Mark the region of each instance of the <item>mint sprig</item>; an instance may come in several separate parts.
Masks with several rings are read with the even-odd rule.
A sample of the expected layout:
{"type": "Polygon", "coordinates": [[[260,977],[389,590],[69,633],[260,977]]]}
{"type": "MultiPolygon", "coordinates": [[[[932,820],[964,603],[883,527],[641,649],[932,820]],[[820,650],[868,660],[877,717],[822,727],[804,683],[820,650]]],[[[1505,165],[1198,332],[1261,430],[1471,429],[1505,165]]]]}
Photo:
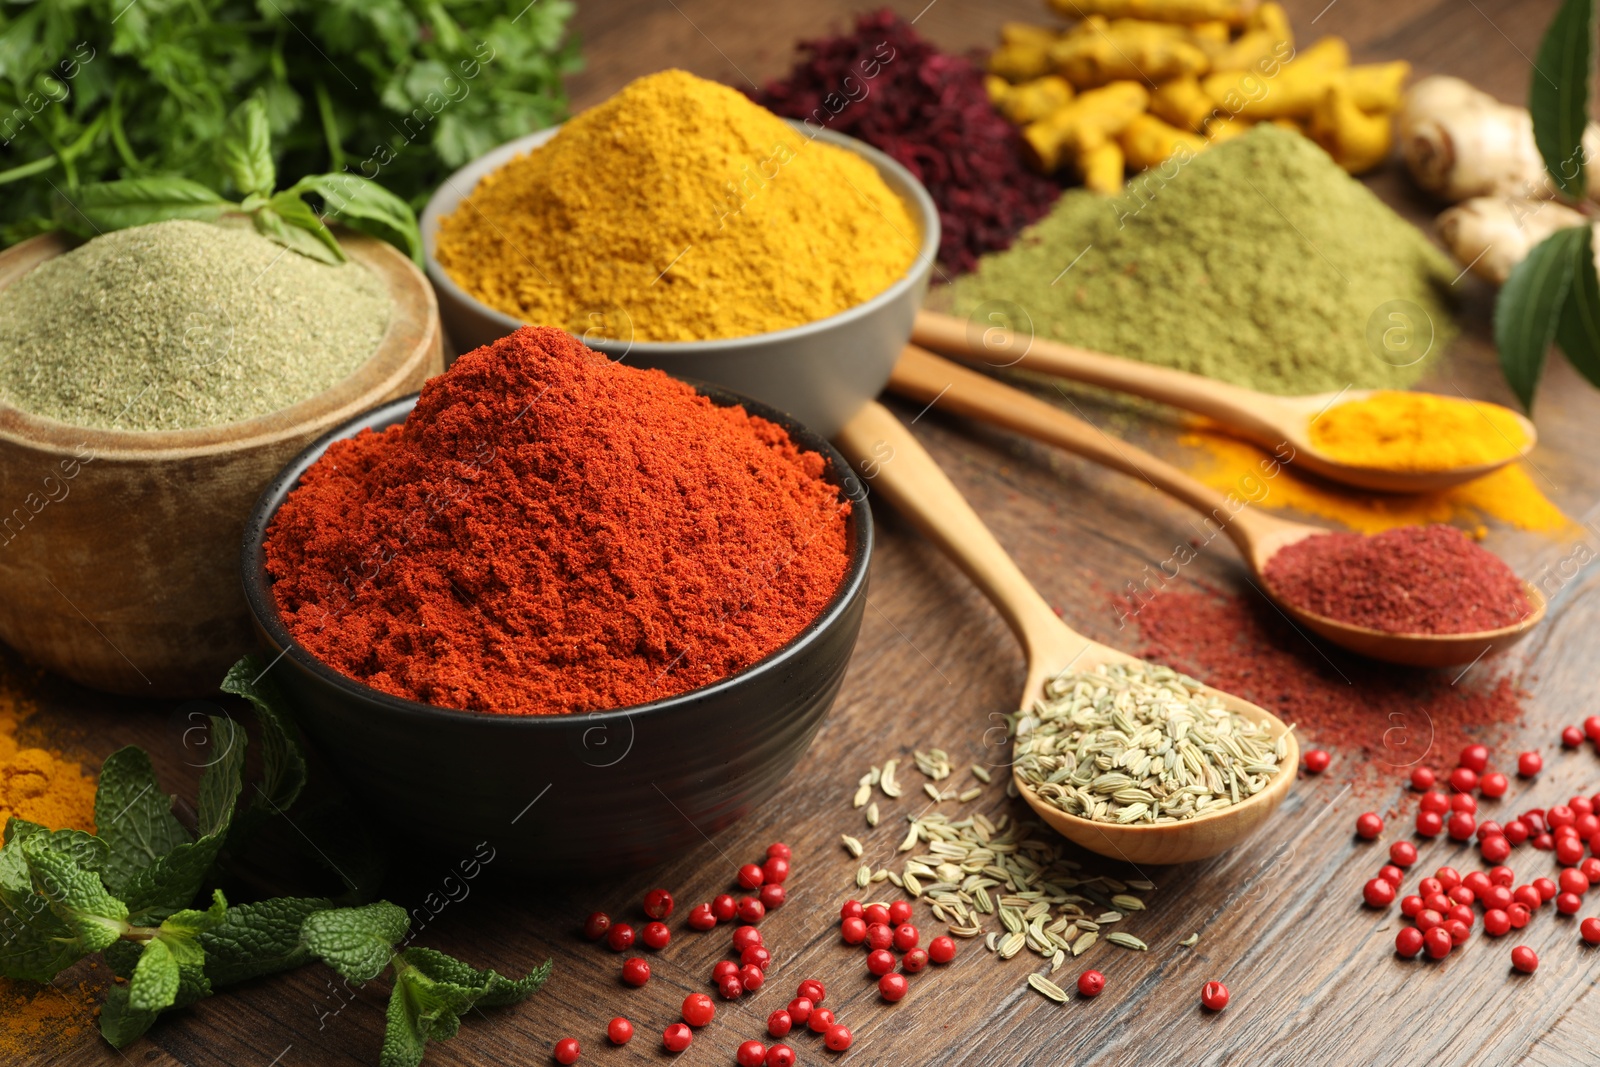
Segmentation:
{"type": "Polygon", "coordinates": [[[110,987],[99,1018],[103,1038],[119,1049],[138,1039],[168,1011],[182,1009],[232,984],[319,960],[350,981],[370,982],[390,972],[392,983],[381,1066],[417,1067],[429,1042],[453,1037],[468,1009],[512,1004],[536,992],[550,973],[549,961],[517,981],[422,947],[395,948],[406,939],[410,920],[404,908],[384,901],[343,908],[322,897],[282,897],[232,906],[216,887],[196,906],[200,890],[216,880],[219,860],[245,840],[245,831],[294,804],[306,782],[306,762],[276,686],[262,683],[261,663],[247,657],[231,670],[222,688],[249,700],[262,727],[263,781],[252,783],[260,802],[241,812],[247,742],[243,728],[226,716],[210,716],[207,749],[214,757],[201,778],[194,835],[172,813],[172,798],[160,791],[148,755],[136,747],[119,750],[105,761],[96,802],[98,835],[46,828],[14,817],[7,826],[0,867],[0,976],[46,982],[90,954],[100,953],[111,971],[126,982],[110,987]]]}

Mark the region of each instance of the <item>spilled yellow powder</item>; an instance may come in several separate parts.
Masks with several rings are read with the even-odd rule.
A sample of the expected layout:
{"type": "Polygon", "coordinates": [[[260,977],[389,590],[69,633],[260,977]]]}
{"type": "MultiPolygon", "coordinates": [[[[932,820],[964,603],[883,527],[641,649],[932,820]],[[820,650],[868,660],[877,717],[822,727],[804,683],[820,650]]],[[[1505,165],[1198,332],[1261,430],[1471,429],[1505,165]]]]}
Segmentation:
{"type": "Polygon", "coordinates": [[[1539,489],[1523,464],[1511,464],[1489,475],[1441,492],[1411,495],[1381,495],[1338,486],[1293,471],[1292,465],[1274,465],[1269,454],[1256,446],[1208,429],[1183,433],[1179,443],[1198,451],[1189,465],[1190,473],[1206,484],[1223,491],[1241,490],[1241,495],[1267,507],[1294,511],[1333,520],[1351,529],[1370,534],[1401,526],[1435,523],[1480,523],[1489,518],[1523,530],[1556,533],[1571,527],[1571,521],[1539,489]],[[1276,466],[1277,475],[1267,478],[1265,471],[1276,466]]]}
{"type": "MultiPolygon", "coordinates": [[[[19,745],[17,729],[33,708],[16,681],[0,669],[0,837],[6,821],[15,816],[56,829],[94,830],[95,779],[84,774],[77,763],[63,759],[59,753],[19,745]]],[[[60,1051],[94,1026],[100,987],[89,981],[72,982],[63,978],[49,985],[0,979],[0,1064],[33,1061],[60,1051]]]]}
{"type": "Polygon", "coordinates": [[[1516,414],[1499,405],[1421,392],[1382,390],[1361,399],[1337,404],[1312,421],[1308,430],[1312,443],[1330,458],[1354,465],[1402,471],[1438,471],[1498,462],[1518,455],[1528,438],[1516,414]]]}

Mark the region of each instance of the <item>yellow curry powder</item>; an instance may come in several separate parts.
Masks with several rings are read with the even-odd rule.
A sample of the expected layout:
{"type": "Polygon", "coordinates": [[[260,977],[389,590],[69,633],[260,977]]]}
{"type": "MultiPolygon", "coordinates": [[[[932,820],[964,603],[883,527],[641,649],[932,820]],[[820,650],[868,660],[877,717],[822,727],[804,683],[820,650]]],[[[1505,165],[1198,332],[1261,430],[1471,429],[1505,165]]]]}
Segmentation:
{"type": "Polygon", "coordinates": [[[1334,460],[1356,465],[1404,471],[1434,471],[1501,461],[1519,454],[1528,439],[1516,415],[1498,405],[1420,392],[1378,391],[1365,398],[1336,404],[1309,424],[1311,443],[1334,460]]]}
{"type": "MultiPolygon", "coordinates": [[[[69,828],[93,832],[95,781],[81,771],[79,765],[47,750],[22,746],[17,739],[19,725],[31,710],[13,682],[0,669],[0,836],[5,822],[13,815],[56,829],[69,828]]],[[[20,1062],[62,1049],[94,1028],[100,989],[93,981],[70,980],[65,974],[54,983],[40,984],[0,979],[0,1062],[20,1062]]]]}
{"type": "Polygon", "coordinates": [[[1445,491],[1411,495],[1376,494],[1337,485],[1295,472],[1291,464],[1276,464],[1269,453],[1253,445],[1213,430],[1196,430],[1183,434],[1179,442],[1200,452],[1189,465],[1191,475],[1222,491],[1238,491],[1242,497],[1271,509],[1284,509],[1334,520],[1351,529],[1371,534],[1401,526],[1454,522],[1478,523],[1491,518],[1523,530],[1558,533],[1571,526],[1571,521],[1544,495],[1523,464],[1513,464],[1445,491]]]}
{"type": "Polygon", "coordinates": [[[865,159],[809,137],[728,87],[674,69],[636,79],[612,98],[570,120],[548,143],[487,175],[452,214],[440,220],[436,258],[454,280],[484,303],[527,322],[563,327],[578,335],[669,341],[738,337],[793,327],[838,313],[881,293],[908,270],[922,239],[906,206],[865,159]]]}

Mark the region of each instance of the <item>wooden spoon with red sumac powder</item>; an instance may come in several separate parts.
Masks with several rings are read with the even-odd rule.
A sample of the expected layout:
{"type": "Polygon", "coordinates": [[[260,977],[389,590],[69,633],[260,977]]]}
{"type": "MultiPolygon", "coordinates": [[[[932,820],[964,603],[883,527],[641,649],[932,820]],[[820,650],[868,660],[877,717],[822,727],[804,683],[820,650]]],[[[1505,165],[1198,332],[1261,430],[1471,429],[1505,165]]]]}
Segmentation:
{"type": "MultiPolygon", "coordinates": [[[[1138,478],[1196,509],[1205,517],[1201,544],[1180,546],[1179,556],[1192,548],[1193,554],[1173,560],[1179,569],[1207,547],[1219,532],[1226,535],[1243,555],[1260,588],[1292,621],[1340,646],[1369,657],[1408,666],[1441,667],[1470,663],[1519,639],[1545,616],[1546,600],[1534,586],[1522,581],[1523,600],[1518,607],[1501,606],[1499,625],[1465,632],[1397,632],[1320,612],[1289,593],[1304,586],[1272,583],[1270,560],[1288,546],[1330,533],[1324,529],[1279,518],[1251,505],[1269,502],[1279,467],[1275,460],[1263,460],[1259,478],[1252,476],[1227,495],[1210,488],[1162,460],[1028,394],[908,344],[888,384],[892,392],[1037,439],[1138,478]]],[[[1440,589],[1429,590],[1435,597],[1472,596],[1476,573],[1458,568],[1439,572],[1440,589]]],[[[1472,546],[1473,550],[1502,567],[1488,551],[1472,546]]],[[[1408,547],[1401,541],[1395,551],[1408,547]]]]}

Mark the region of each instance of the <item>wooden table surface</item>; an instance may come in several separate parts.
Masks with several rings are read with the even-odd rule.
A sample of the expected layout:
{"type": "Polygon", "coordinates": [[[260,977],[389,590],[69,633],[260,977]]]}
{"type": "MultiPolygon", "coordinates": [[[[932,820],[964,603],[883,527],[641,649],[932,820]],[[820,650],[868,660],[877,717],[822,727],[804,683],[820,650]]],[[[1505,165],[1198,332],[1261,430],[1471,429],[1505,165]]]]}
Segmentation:
{"type": "MultiPolygon", "coordinates": [[[[1441,965],[1399,961],[1390,948],[1399,917],[1358,907],[1360,887],[1383,861],[1349,832],[1356,813],[1400,798],[1356,799],[1336,773],[1300,781],[1276,819],[1249,845],[1207,863],[1150,871],[1152,910],[1126,923],[1153,948],[1139,955],[1102,943],[1056,975],[1067,985],[1087,966],[1104,970],[1110,983],[1101,998],[1058,1006],[1025,989],[1032,953],[1003,963],[969,940],[955,964],[915,977],[910,998],[894,1006],[879,1001],[859,954],[836,938],[837,906],[854,893],[854,863],[837,844],[840,831],[862,832],[874,856],[889,858],[914,798],[910,794],[868,835],[849,797],[869,764],[939,745],[965,766],[996,711],[1014,709],[1024,664],[1010,633],[959,572],[881,507],[870,607],[843,694],[811,750],[771,805],[657,871],[580,887],[487,876],[436,919],[422,941],[478,964],[517,973],[551,955],[557,966],[545,991],[523,1005],[470,1018],[458,1038],[429,1050],[429,1064],[545,1063],[558,1037],[578,1036],[591,1063],[664,1059],[658,1036],[686,991],[701,988],[726,939],[679,933],[642,991],[619,985],[616,957],[576,938],[574,928],[592,907],[631,916],[647,888],[669,886],[684,907],[729,888],[734,868],[780,838],[796,850],[789,904],[763,925],[778,962],[770,985],[701,1032],[682,1062],[725,1065],[804,976],[821,977],[857,1041],[844,1061],[876,1064],[1593,1063],[1600,1040],[1592,962],[1569,921],[1540,915],[1522,937],[1544,960],[1536,977],[1511,976],[1505,942],[1476,937],[1441,965]],[[1234,1003],[1215,1017],[1199,1010],[1198,987],[1209,978],[1228,983],[1234,1003]],[[604,1046],[604,1021],[625,1012],[640,1035],[622,1051],[604,1046]],[[1193,950],[1176,942],[1198,930],[1193,950]]],[[[932,412],[914,429],[1064,618],[1097,638],[1119,640],[1106,593],[1165,556],[1186,513],[1133,481],[932,412]]],[[[377,1062],[384,992],[364,988],[340,1012],[329,971],[315,965],[229,991],[168,1017],[121,1055],[91,1035],[56,1055],[58,1063],[353,1065],[377,1062]]],[[[600,101],[630,78],[670,63],[735,84],[786,70],[795,38],[827,33],[860,5],[839,0],[775,6],[720,0],[587,0],[576,17],[589,67],[571,82],[577,107],[600,101]]],[[[1523,100],[1539,35],[1556,0],[1289,0],[1300,40],[1342,33],[1364,60],[1408,58],[1420,73],[1460,74],[1505,100],[1523,100]]],[[[1593,711],[1591,671],[1600,647],[1600,603],[1589,568],[1559,590],[1546,625],[1507,661],[1474,670],[1522,667],[1531,696],[1527,722],[1500,751],[1552,747],[1558,727],[1593,711]]],[[[193,796],[173,705],[137,706],[40,678],[32,733],[92,765],[125,742],[145,745],[171,788],[193,796]]],[[[1571,516],[1587,516],[1600,490],[1600,472],[1591,461],[1600,396],[1556,360],[1541,395],[1536,477],[1571,516]]],[[[1039,18],[1038,0],[918,0],[897,5],[939,44],[957,50],[989,44],[1002,18],[1039,18]]],[[[1490,292],[1464,279],[1464,336],[1439,378],[1472,394],[1506,401],[1487,338],[1490,292]]],[[[1489,543],[1528,576],[1570,554],[1589,529],[1561,539],[1493,530],[1489,543]]],[[[1600,784],[1592,754],[1553,760],[1531,794],[1544,804],[1600,784]]],[[[436,888],[449,863],[426,857],[386,893],[408,906],[436,888]]],[[[1243,589],[1241,565],[1222,546],[1193,565],[1197,579],[1243,589]]],[[[1431,210],[1396,171],[1372,179],[1388,201],[1421,223],[1431,210]]],[[[1169,426],[1135,431],[1168,456],[1180,453],[1169,426]]],[[[1422,870],[1447,861],[1458,851],[1441,844],[1425,848],[1422,870]]],[[[815,1039],[798,1040],[803,1063],[828,1061],[815,1039]]],[[[546,816],[582,797],[551,798],[546,816]]],[[[987,811],[1008,810],[995,787],[987,811]]],[[[924,931],[937,926],[919,906],[924,931]]]]}

